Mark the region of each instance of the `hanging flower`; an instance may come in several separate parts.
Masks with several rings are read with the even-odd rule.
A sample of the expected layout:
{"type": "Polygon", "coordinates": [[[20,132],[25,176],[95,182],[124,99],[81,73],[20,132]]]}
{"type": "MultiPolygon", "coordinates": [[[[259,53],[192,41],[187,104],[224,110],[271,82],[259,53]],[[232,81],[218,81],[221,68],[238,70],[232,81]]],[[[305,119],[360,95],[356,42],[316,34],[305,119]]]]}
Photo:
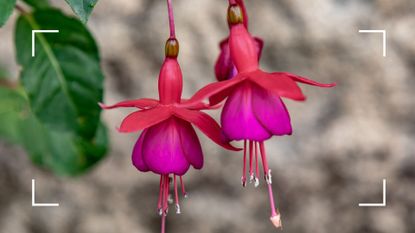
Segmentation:
{"type": "Polygon", "coordinates": [[[219,60],[216,70],[217,78],[222,81],[210,84],[198,91],[189,102],[199,102],[208,97],[211,105],[215,105],[227,99],[221,115],[221,122],[224,136],[229,140],[244,140],[244,148],[242,184],[246,186],[246,171],[247,155],[249,151],[249,168],[250,182],[254,182],[255,186],[259,185],[258,157],[261,156],[263,167],[263,174],[268,187],[271,210],[271,221],[277,228],[282,227],[281,218],[279,213],[275,206],[272,188],[272,180],[271,171],[268,166],[265,149],[264,141],[275,135],[279,136],[292,134],[292,128],[288,111],[281,98],[284,97],[299,101],[304,101],[305,97],[296,82],[322,87],[332,87],[336,84],[322,84],[297,75],[285,72],[270,73],[262,71],[259,67],[259,58],[262,46],[258,46],[258,41],[247,31],[247,24],[244,18],[246,14],[242,1],[230,0],[230,5],[228,9],[228,22],[230,26],[230,35],[227,46],[223,46],[219,60]],[[230,71],[230,64],[234,64],[235,68],[230,71]],[[228,45],[229,49],[229,56],[227,50],[228,45]]]}
{"type": "Polygon", "coordinates": [[[165,223],[168,210],[168,203],[170,192],[170,184],[172,180],[176,207],[176,213],[180,213],[177,176],[179,177],[183,194],[186,195],[182,177],[192,165],[195,169],[201,169],[203,165],[203,154],[198,137],[192,125],[194,125],[213,141],[225,148],[231,150],[240,150],[223,141],[220,126],[208,115],[199,110],[216,108],[199,102],[189,101],[181,98],[183,82],[181,70],[177,58],[179,51],[179,45],[175,35],[173,15],[171,0],[167,0],[169,12],[170,36],[166,43],[165,51],[166,57],[160,71],[158,84],[159,100],[147,98],[123,101],[114,105],[108,106],[100,104],[103,109],[110,109],[124,107],[131,107],[140,109],[127,116],[122,122],[119,128],[119,132],[131,133],[143,130],[134,147],[132,155],[132,162],[137,169],[143,172],[151,171],[160,175],[160,189],[158,201],[158,212],[162,216],[161,233],[165,233],[165,223]]]}

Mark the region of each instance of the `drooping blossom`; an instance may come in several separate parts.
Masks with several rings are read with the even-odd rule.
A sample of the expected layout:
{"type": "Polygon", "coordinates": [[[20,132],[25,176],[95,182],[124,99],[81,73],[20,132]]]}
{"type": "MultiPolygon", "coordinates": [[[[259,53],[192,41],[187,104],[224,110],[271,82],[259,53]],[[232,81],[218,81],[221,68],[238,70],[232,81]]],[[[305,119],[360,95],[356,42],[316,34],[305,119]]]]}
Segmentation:
{"type": "MultiPolygon", "coordinates": [[[[289,114],[281,97],[288,98],[299,101],[304,101],[305,97],[296,82],[322,87],[332,87],[336,84],[322,84],[291,73],[283,72],[268,73],[259,68],[259,57],[260,53],[255,38],[248,32],[245,20],[246,14],[241,1],[230,0],[230,5],[228,9],[228,22],[230,26],[230,34],[228,42],[230,62],[235,65],[236,69],[229,73],[224,72],[226,65],[221,66],[223,74],[234,76],[227,80],[225,76],[216,76],[222,81],[210,84],[203,88],[194,95],[190,101],[198,102],[208,98],[211,105],[216,105],[227,98],[221,116],[221,122],[224,136],[229,140],[244,140],[244,147],[242,185],[246,186],[246,170],[247,156],[249,152],[249,170],[250,182],[254,182],[257,187],[259,183],[259,172],[258,157],[261,156],[264,177],[268,188],[271,210],[271,215],[270,219],[277,228],[282,227],[280,212],[275,208],[274,197],[272,190],[272,180],[271,171],[268,166],[264,142],[275,135],[279,136],[292,134],[292,128],[289,114]]],[[[230,64],[229,59],[219,59],[220,64],[230,64]]],[[[221,52],[221,56],[226,57],[226,45],[221,52]]]]}
{"type": "Polygon", "coordinates": [[[166,57],[160,71],[158,83],[159,100],[147,98],[123,101],[111,106],[100,105],[105,109],[128,107],[140,109],[125,117],[119,128],[119,132],[130,133],[142,131],[133,149],[132,158],[133,165],[140,171],[145,172],[151,171],[160,175],[160,189],[157,208],[159,213],[162,217],[161,232],[165,233],[165,223],[168,210],[168,201],[170,194],[170,183],[173,182],[174,196],[176,208],[176,213],[180,213],[178,183],[180,178],[182,193],[186,196],[182,176],[189,170],[190,166],[200,170],[203,166],[203,154],[198,137],[192,125],[196,126],[209,138],[224,148],[231,150],[239,150],[228,143],[223,141],[219,124],[207,114],[199,110],[209,109],[213,107],[202,103],[194,102],[188,103],[188,100],[182,99],[182,74],[177,58],[179,51],[179,45],[174,32],[174,23],[170,0],[168,0],[171,33],[165,48],[166,57]]]}

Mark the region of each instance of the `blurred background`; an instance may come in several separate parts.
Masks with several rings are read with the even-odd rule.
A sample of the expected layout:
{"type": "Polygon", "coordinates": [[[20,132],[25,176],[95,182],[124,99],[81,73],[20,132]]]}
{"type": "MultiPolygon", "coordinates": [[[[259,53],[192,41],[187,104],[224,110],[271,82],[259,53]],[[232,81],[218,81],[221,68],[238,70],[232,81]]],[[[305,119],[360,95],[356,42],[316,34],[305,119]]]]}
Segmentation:
{"type": "MultiPolygon", "coordinates": [[[[415,1],[407,0],[254,0],[247,0],[251,33],[264,39],[265,43],[261,64],[265,70],[293,72],[323,82],[337,82],[338,86],[332,89],[321,89],[304,86],[307,102],[300,103],[287,100],[294,129],[294,136],[274,138],[267,142],[270,166],[273,172],[273,189],[283,218],[284,232],[295,233],[361,233],[365,232],[394,233],[415,232],[415,100],[413,92],[415,87],[415,1]],[[382,202],[382,181],[385,177],[388,183],[387,208],[358,208],[359,202],[382,202]],[[382,39],[380,35],[358,33],[358,29],[384,29],[388,32],[387,57],[382,57],[382,39]]],[[[143,233],[159,231],[159,218],[156,212],[159,177],[149,173],[139,173],[131,164],[131,151],[138,134],[119,134],[115,129],[129,110],[104,111],[103,118],[109,127],[111,150],[107,157],[84,176],[73,178],[56,177],[33,166],[22,148],[0,141],[0,233],[143,233]],[[36,178],[37,202],[60,202],[60,208],[31,208],[31,181],[36,178]]],[[[100,0],[88,24],[100,46],[106,78],[105,103],[114,103],[121,100],[142,97],[157,97],[157,76],[163,60],[164,43],[168,36],[168,27],[165,1],[157,0],[100,0]]],[[[200,134],[205,156],[205,165],[203,171],[190,171],[184,178],[191,198],[182,201],[182,215],[168,214],[167,232],[229,233],[276,232],[269,220],[268,194],[263,181],[257,190],[251,185],[243,189],[240,184],[242,153],[225,152],[200,134]]],[[[214,80],[213,65],[219,52],[218,42],[229,34],[225,17],[227,0],[174,0],[174,4],[178,39],[181,43],[180,61],[184,75],[184,96],[189,97],[198,89],[214,80]]],[[[16,66],[13,43],[13,29],[15,20],[10,20],[5,28],[0,29],[0,65],[6,69],[10,76],[17,77],[20,69],[16,66]]],[[[55,4],[71,12],[64,2],[55,0],[55,4]]]]}

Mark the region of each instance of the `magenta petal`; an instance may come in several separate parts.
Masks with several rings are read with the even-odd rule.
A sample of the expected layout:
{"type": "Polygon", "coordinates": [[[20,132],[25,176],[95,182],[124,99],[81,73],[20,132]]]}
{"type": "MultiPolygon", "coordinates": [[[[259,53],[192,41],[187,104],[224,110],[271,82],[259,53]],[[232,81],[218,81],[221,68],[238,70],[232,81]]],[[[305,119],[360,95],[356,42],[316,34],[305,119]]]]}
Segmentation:
{"type": "Polygon", "coordinates": [[[165,175],[173,173],[177,175],[184,175],[190,167],[189,163],[186,159],[182,146],[180,136],[181,124],[177,122],[177,118],[173,117],[149,128],[144,139],[143,146],[143,155],[144,161],[148,168],[155,173],[165,175]]]}
{"type": "Polygon", "coordinates": [[[290,117],[285,105],[280,97],[276,96],[265,90],[260,87],[253,86],[253,90],[252,103],[254,113],[256,117],[259,121],[267,130],[271,132],[275,135],[292,135],[292,130],[290,117]]]}
{"type": "Polygon", "coordinates": [[[227,100],[223,109],[221,117],[222,128],[226,138],[233,140],[242,140],[246,139],[249,140],[262,141],[267,139],[271,137],[271,133],[266,130],[263,125],[259,122],[254,114],[252,104],[252,100],[253,90],[251,86],[253,84],[246,82],[237,87],[227,100]]]}
{"type": "Polygon", "coordinates": [[[179,131],[180,135],[182,148],[184,152],[186,158],[189,163],[196,169],[201,169],[203,166],[204,161],[203,160],[203,155],[201,146],[197,135],[191,124],[182,120],[178,120],[181,126],[179,131]]]}
{"type": "Polygon", "coordinates": [[[145,172],[149,171],[149,169],[147,165],[145,163],[143,157],[143,144],[144,140],[147,130],[144,130],[137,141],[134,147],[132,155],[132,162],[135,167],[139,170],[143,172],[145,172]]]}

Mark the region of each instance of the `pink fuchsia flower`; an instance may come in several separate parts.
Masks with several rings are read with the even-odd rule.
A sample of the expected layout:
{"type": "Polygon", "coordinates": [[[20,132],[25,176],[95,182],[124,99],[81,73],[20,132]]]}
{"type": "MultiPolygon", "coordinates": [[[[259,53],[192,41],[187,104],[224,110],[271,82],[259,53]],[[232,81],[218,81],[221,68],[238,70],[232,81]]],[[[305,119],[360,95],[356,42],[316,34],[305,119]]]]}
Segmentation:
{"type": "Polygon", "coordinates": [[[275,135],[279,136],[292,134],[292,128],[288,111],[281,98],[284,97],[299,101],[304,101],[305,97],[296,82],[322,87],[332,87],[336,84],[322,84],[297,75],[285,72],[268,73],[259,68],[259,55],[257,43],[248,31],[244,19],[244,9],[234,0],[230,0],[230,5],[228,9],[228,22],[230,26],[229,47],[230,59],[235,66],[237,71],[232,79],[210,84],[200,90],[192,97],[191,101],[199,102],[208,97],[210,104],[215,105],[227,98],[221,117],[223,133],[228,140],[244,140],[243,174],[241,179],[244,187],[246,183],[246,158],[249,150],[249,173],[251,182],[258,186],[259,180],[258,157],[261,156],[263,167],[263,174],[268,187],[271,210],[271,221],[277,228],[282,227],[280,214],[275,206],[272,188],[272,180],[271,171],[268,166],[265,149],[264,141],[275,135]]]}
{"type": "Polygon", "coordinates": [[[182,73],[177,58],[179,48],[178,41],[174,38],[170,38],[166,44],[166,58],[161,68],[159,79],[159,100],[145,98],[125,101],[109,106],[101,104],[102,109],[110,109],[124,107],[132,107],[140,109],[127,116],[122,122],[119,128],[119,132],[131,133],[143,130],[134,147],[132,155],[132,162],[137,169],[143,172],[151,171],[160,175],[160,191],[158,205],[158,210],[162,217],[162,232],[164,232],[165,220],[168,210],[168,200],[170,188],[171,177],[173,177],[173,183],[176,207],[176,212],[180,213],[177,176],[179,175],[183,193],[186,197],[182,177],[192,165],[195,169],[201,169],[203,165],[203,155],[200,143],[192,124],[198,128],[213,141],[225,148],[231,150],[239,150],[222,139],[220,126],[208,115],[200,110],[213,108],[206,104],[194,102],[190,103],[186,100],[181,99],[182,91],[182,73]]]}

